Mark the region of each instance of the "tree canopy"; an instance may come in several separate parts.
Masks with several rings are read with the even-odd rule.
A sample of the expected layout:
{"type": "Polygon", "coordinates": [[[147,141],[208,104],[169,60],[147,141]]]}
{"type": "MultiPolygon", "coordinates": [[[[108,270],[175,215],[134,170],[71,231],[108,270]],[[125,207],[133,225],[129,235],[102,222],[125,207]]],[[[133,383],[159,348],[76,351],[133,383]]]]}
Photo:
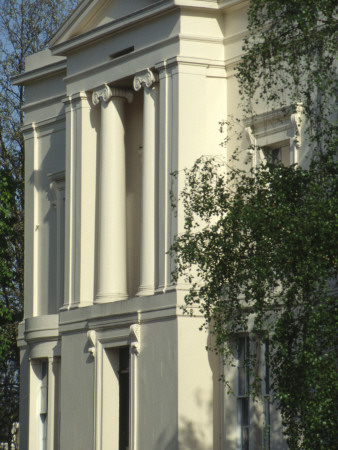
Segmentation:
{"type": "Polygon", "coordinates": [[[51,37],[76,4],[76,0],[1,0],[0,29],[0,442],[6,442],[10,445],[12,437],[12,424],[18,420],[19,376],[18,378],[19,359],[16,347],[17,325],[22,318],[23,302],[23,258],[24,254],[23,235],[24,211],[24,147],[21,129],[24,117],[23,109],[24,99],[24,90],[22,86],[12,86],[11,77],[24,71],[26,56],[45,48],[51,37]]]}
{"type": "MultiPolygon", "coordinates": [[[[307,169],[294,165],[286,167],[278,161],[266,160],[251,169],[241,170],[235,165],[241,149],[238,149],[230,166],[223,158],[199,158],[192,167],[184,171],[185,185],[177,200],[183,203],[185,212],[184,232],[177,236],[171,250],[178,266],[173,274],[175,281],[183,277],[192,285],[186,299],[186,310],[192,312],[198,307],[215,337],[215,349],[223,355],[225,364],[233,363],[234,347],[230,344],[246,331],[254,342],[262,344],[268,340],[270,351],[268,357],[271,379],[271,401],[276,403],[281,412],[284,432],[290,449],[334,449],[336,440],[337,396],[337,229],[337,117],[335,112],[337,88],[337,5],[331,0],[309,1],[251,0],[248,11],[249,33],[244,43],[244,54],[238,68],[239,89],[242,95],[242,105],[248,120],[254,118],[256,105],[263,103],[274,109],[290,111],[301,104],[306,124],[306,145],[312,152],[311,163],[307,169]]],[[[256,372],[258,352],[245,361],[252,374],[251,393],[259,397],[256,372]]],[[[251,146],[252,151],[259,151],[258,146],[251,146]]]]}

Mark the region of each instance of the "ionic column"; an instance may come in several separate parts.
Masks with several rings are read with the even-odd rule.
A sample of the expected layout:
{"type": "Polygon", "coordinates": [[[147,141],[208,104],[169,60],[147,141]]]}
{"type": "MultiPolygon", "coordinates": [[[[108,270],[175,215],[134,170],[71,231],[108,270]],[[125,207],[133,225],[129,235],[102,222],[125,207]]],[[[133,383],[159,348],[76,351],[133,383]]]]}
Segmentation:
{"type": "Polygon", "coordinates": [[[155,158],[156,136],[156,115],[157,93],[154,74],[149,69],[136,75],[134,79],[134,89],[137,91],[144,87],[143,137],[143,153],[142,176],[142,213],[141,236],[141,258],[140,279],[139,296],[153,295],[155,288],[155,158]]]}
{"type": "Polygon", "coordinates": [[[96,105],[101,102],[100,158],[99,187],[98,251],[98,271],[96,303],[104,303],[127,298],[127,269],[126,246],[126,191],[124,125],[123,120],[126,101],[131,102],[134,95],[126,89],[111,89],[106,84],[103,88],[93,92],[93,104],[96,105]]]}

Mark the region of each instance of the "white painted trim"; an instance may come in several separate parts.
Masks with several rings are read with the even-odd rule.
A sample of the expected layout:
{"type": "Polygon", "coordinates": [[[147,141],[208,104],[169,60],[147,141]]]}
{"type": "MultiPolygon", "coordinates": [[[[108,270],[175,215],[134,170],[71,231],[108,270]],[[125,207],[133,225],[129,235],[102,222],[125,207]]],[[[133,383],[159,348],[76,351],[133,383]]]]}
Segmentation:
{"type": "Polygon", "coordinates": [[[33,211],[34,219],[33,225],[34,229],[33,240],[33,304],[33,316],[37,316],[39,313],[39,291],[38,293],[39,281],[38,277],[39,269],[39,257],[38,259],[39,251],[39,204],[38,179],[37,179],[39,171],[39,149],[37,132],[36,125],[32,123],[33,137],[33,166],[34,170],[33,177],[33,211]]]}
{"type": "Polygon", "coordinates": [[[28,133],[33,131],[33,132],[37,138],[50,135],[56,132],[61,131],[65,129],[65,114],[61,114],[56,116],[32,123],[24,125],[22,128],[23,133],[28,133]]]}
{"type": "Polygon", "coordinates": [[[102,450],[102,429],[103,419],[102,415],[103,401],[103,360],[104,356],[103,352],[108,349],[118,349],[123,346],[129,346],[130,353],[130,429],[129,446],[130,450],[137,450],[137,427],[138,421],[137,412],[138,406],[137,401],[138,391],[137,393],[138,377],[138,359],[141,349],[141,328],[139,323],[134,323],[129,327],[109,329],[102,331],[95,331],[92,329],[88,331],[88,335],[90,342],[89,352],[94,356],[95,372],[94,402],[95,406],[94,419],[94,426],[95,434],[94,441],[95,445],[94,450],[102,450]]]}

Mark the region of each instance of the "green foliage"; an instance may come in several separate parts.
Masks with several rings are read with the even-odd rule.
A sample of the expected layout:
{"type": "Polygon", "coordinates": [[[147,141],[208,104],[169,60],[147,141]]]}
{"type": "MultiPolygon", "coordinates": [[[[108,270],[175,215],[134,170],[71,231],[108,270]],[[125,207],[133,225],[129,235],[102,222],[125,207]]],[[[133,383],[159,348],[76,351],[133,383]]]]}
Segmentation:
{"type": "Polygon", "coordinates": [[[23,258],[24,254],[23,239],[24,205],[24,149],[22,136],[24,93],[23,87],[11,85],[11,77],[23,72],[26,56],[45,48],[52,35],[76,4],[76,0],[0,0],[0,31],[0,412],[0,441],[10,442],[12,425],[18,418],[18,406],[19,384],[18,378],[19,360],[16,344],[17,324],[22,319],[23,299],[23,258]]]}
{"type": "MultiPolygon", "coordinates": [[[[301,104],[306,120],[306,145],[313,153],[308,171],[296,165],[290,167],[266,162],[250,170],[242,171],[219,158],[199,158],[193,167],[184,171],[185,185],[178,197],[185,209],[184,232],[177,236],[171,250],[176,259],[177,267],[173,275],[175,281],[184,278],[192,285],[186,300],[186,310],[192,313],[196,307],[203,314],[215,337],[215,349],[223,355],[225,364],[233,363],[233,346],[229,345],[240,333],[249,332],[252,340],[259,345],[268,339],[270,343],[269,363],[271,378],[271,401],[276,402],[281,412],[285,435],[290,449],[332,449],[336,447],[337,397],[337,274],[338,236],[337,217],[338,205],[337,116],[335,111],[337,88],[337,3],[330,0],[289,0],[251,0],[249,8],[249,34],[244,44],[244,55],[238,69],[238,79],[244,110],[248,118],[254,116],[256,104],[269,105],[270,109],[283,108],[290,110],[301,104]]],[[[257,355],[252,355],[246,363],[253,374],[251,390],[253,396],[259,395],[256,372],[257,355]]]]}
{"type": "Polygon", "coordinates": [[[337,276],[338,233],[337,222],[337,164],[332,167],[332,176],[323,178],[321,173],[314,169],[307,171],[300,168],[266,164],[247,174],[233,172],[231,183],[224,174],[224,165],[212,159],[199,159],[191,170],[186,170],[186,184],[180,196],[185,206],[185,232],[177,237],[172,248],[177,260],[176,280],[182,275],[193,285],[186,299],[187,308],[197,305],[209,324],[212,320],[216,349],[223,352],[226,363],[232,363],[232,348],[226,346],[237,334],[249,330],[254,340],[263,341],[269,337],[271,347],[270,362],[272,377],[272,388],[280,407],[287,435],[296,440],[288,442],[291,448],[297,448],[298,436],[302,437],[300,448],[331,448],[335,438],[334,413],[335,408],[336,358],[334,350],[337,346],[336,334],[337,320],[335,299],[330,293],[329,280],[337,276]],[[323,433],[323,422],[327,427],[323,433]],[[324,442],[315,446],[314,442],[324,442]]]}
{"type": "Polygon", "coordinates": [[[338,88],[337,71],[338,8],[336,0],[252,0],[249,5],[248,18],[248,36],[243,47],[244,55],[238,69],[238,78],[243,99],[244,110],[250,115],[254,113],[254,106],[261,101],[280,107],[301,104],[309,123],[308,136],[315,144],[315,149],[318,156],[336,154],[337,138],[337,123],[332,116],[336,111],[337,90],[338,88]]]}

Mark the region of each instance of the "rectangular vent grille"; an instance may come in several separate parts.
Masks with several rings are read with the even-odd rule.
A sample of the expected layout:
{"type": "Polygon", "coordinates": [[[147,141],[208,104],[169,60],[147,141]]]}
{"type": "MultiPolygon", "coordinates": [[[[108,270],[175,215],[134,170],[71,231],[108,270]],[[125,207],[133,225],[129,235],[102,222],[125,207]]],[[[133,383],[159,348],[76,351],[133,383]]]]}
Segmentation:
{"type": "Polygon", "coordinates": [[[126,55],[134,51],[134,46],[130,46],[132,47],[129,47],[114,53],[109,56],[110,59],[115,59],[122,56],[126,55]]]}

